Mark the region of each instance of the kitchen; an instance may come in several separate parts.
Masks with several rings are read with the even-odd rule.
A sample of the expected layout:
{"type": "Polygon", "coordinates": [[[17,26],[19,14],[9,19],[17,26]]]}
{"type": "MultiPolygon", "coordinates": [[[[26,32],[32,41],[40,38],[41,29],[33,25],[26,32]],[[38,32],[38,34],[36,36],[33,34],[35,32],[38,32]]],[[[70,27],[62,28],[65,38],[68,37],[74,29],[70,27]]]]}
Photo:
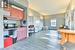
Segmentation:
{"type": "Polygon", "coordinates": [[[26,38],[27,38],[27,19],[26,21],[27,15],[27,7],[24,7],[24,6],[20,4],[15,1],[5,0],[3,0],[2,3],[3,4],[2,7],[4,11],[3,18],[3,24],[4,30],[3,28],[4,36],[3,34],[4,41],[3,39],[4,43],[4,48],[5,48],[17,42],[26,38]]]}

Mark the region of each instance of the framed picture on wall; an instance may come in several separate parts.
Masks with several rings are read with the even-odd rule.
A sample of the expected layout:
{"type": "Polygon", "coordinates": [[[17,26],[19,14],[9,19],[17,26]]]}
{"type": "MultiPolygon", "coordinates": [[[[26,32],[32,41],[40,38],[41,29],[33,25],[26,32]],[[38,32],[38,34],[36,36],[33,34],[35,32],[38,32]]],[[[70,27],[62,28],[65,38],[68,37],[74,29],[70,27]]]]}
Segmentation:
{"type": "Polygon", "coordinates": [[[56,27],[56,19],[51,19],[51,25],[52,27],[56,27]]]}

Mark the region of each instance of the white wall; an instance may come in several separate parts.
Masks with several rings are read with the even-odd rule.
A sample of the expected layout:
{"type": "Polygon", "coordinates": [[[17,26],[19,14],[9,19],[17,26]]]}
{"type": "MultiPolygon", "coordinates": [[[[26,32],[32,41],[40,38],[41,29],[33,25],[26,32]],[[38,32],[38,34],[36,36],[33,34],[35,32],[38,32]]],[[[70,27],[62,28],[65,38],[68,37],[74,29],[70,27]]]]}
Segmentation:
{"type": "Polygon", "coordinates": [[[4,40],[3,39],[3,12],[1,7],[0,9],[0,48],[3,48],[4,43],[3,45],[4,41],[3,43],[4,40]]]}

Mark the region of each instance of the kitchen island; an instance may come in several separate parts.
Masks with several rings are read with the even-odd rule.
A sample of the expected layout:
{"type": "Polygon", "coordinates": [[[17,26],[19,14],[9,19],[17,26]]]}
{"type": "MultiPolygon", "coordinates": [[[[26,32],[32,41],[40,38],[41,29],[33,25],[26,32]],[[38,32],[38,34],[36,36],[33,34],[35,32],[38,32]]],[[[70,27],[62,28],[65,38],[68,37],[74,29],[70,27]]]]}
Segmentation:
{"type": "Polygon", "coordinates": [[[61,42],[60,42],[62,45],[67,42],[75,43],[75,30],[62,29],[59,29],[58,32],[60,33],[61,37],[61,42]]]}

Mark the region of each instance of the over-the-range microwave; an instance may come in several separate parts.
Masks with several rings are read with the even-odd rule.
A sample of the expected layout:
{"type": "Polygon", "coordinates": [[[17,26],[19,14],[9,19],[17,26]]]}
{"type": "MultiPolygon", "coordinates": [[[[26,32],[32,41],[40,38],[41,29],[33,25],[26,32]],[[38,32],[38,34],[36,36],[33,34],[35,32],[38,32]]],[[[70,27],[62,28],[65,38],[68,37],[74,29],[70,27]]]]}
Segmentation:
{"type": "Polygon", "coordinates": [[[4,24],[4,28],[7,28],[5,29],[10,28],[15,28],[16,26],[16,24],[4,24]]]}

